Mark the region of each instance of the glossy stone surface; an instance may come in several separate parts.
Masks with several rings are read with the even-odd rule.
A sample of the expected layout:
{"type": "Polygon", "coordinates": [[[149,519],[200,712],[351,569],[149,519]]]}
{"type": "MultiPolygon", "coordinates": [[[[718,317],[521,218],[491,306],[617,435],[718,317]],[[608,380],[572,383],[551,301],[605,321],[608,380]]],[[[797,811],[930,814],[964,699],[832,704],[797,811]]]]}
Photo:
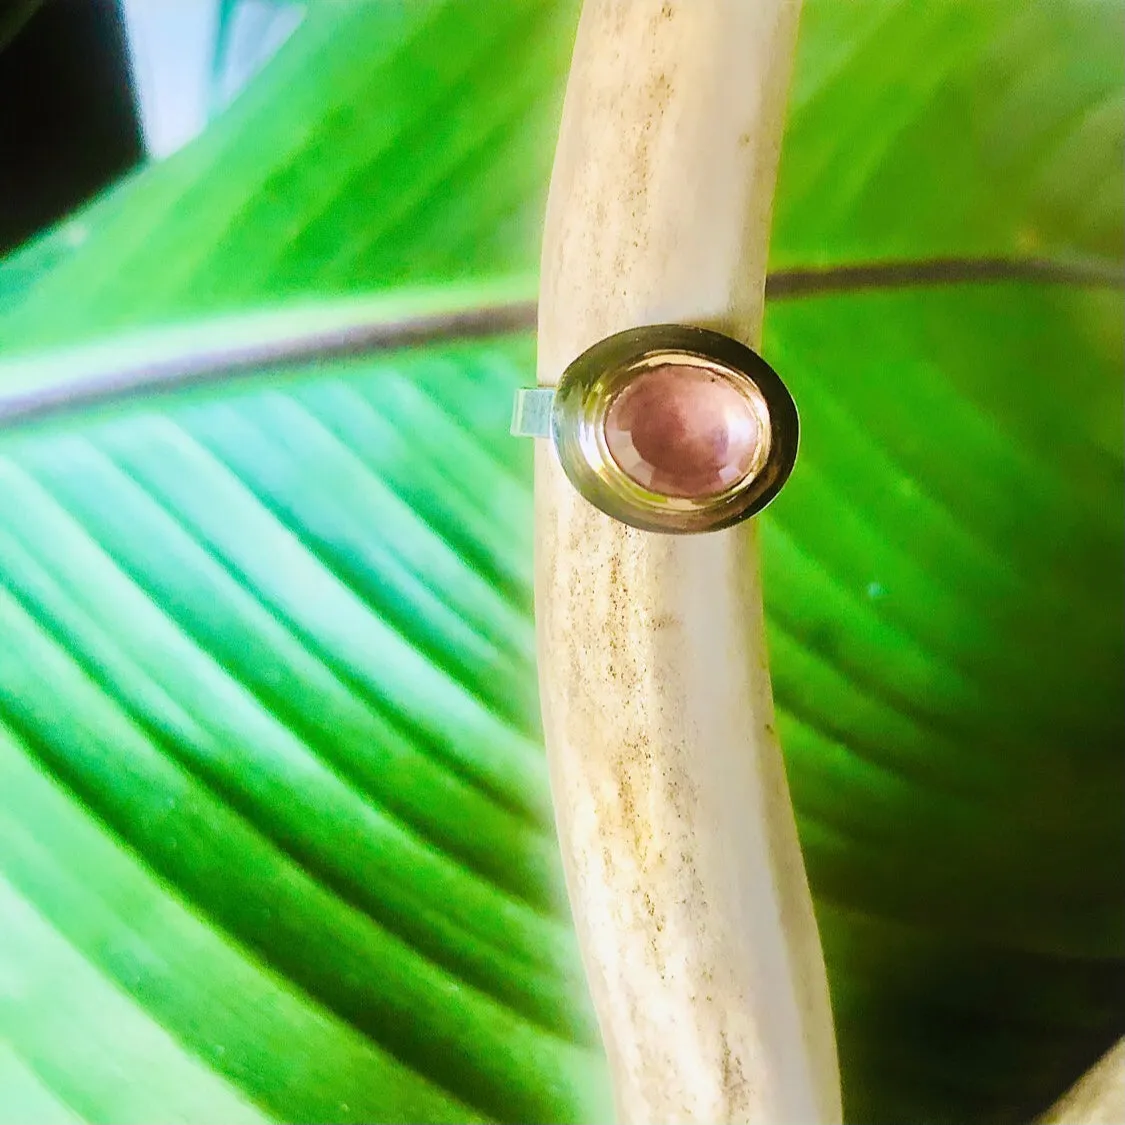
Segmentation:
{"type": "Polygon", "coordinates": [[[666,496],[682,498],[701,498],[721,492],[742,479],[753,467],[763,432],[750,401],[733,385],[719,375],[700,367],[664,365],[639,374],[612,402],[606,416],[605,435],[609,452],[623,472],[643,487],[666,496]]]}

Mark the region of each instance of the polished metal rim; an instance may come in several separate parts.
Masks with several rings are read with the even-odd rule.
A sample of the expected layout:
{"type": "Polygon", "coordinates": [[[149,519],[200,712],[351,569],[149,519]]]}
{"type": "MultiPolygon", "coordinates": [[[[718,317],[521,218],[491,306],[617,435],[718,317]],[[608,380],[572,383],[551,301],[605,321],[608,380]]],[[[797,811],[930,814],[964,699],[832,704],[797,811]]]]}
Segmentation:
{"type": "Polygon", "coordinates": [[[601,511],[631,526],[645,530],[670,533],[699,533],[731,526],[760,512],[779,492],[793,468],[798,448],[799,426],[796,405],[780,377],[756,352],[739,342],[714,331],[679,325],[658,325],[627,330],[600,341],[577,358],[565,371],[556,390],[535,387],[518,394],[512,432],[551,439],[565,473],[576,489],[601,511]],[[724,490],[697,497],[669,496],[640,485],[617,464],[608,446],[605,423],[613,402],[641,373],[666,365],[703,368],[738,391],[757,418],[762,437],[747,473],[724,490]]]}

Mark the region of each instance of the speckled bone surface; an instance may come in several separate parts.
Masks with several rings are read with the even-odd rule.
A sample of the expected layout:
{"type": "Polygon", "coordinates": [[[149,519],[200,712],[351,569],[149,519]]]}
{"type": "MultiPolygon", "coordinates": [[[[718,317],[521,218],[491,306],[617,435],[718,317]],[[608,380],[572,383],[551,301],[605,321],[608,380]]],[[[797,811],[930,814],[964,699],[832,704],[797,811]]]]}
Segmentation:
{"type": "MultiPolygon", "coordinates": [[[[563,858],[585,966],[613,1075],[621,1122],[831,1122],[840,1120],[838,1077],[824,969],[776,737],[764,638],[754,522],[704,536],[662,536],[629,528],[596,510],[571,487],[549,442],[536,447],[536,606],[543,719],[563,858]]],[[[760,328],[771,203],[798,10],[788,0],[684,0],[680,3],[590,1],[585,4],[565,106],[546,222],[539,324],[539,382],[551,386],[573,358],[608,334],[646,323],[703,324],[755,345],[760,328]]]]}

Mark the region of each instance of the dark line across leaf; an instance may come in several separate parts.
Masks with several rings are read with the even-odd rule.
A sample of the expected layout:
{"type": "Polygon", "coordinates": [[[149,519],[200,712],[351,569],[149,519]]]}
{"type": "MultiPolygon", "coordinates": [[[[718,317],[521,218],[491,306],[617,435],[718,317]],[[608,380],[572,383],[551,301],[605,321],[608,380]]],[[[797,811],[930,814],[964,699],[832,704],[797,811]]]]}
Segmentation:
{"type": "MultiPolygon", "coordinates": [[[[242,343],[198,347],[161,358],[94,366],[50,385],[7,392],[0,385],[0,427],[86,406],[156,391],[164,391],[280,365],[403,348],[447,340],[486,338],[536,328],[537,304],[532,300],[519,300],[483,307],[301,331],[242,343]]],[[[1104,289],[1125,289],[1125,272],[1117,263],[998,258],[944,258],[851,264],[777,271],[767,278],[766,293],[771,300],[787,300],[833,292],[996,282],[1029,281],[1104,289]]]]}
{"type": "Polygon", "coordinates": [[[773,299],[789,299],[806,295],[876,288],[880,289],[1005,281],[1033,281],[1099,288],[1125,288],[1125,268],[1116,262],[1062,262],[1043,259],[989,258],[957,258],[951,257],[836,265],[820,268],[797,268],[772,273],[767,281],[766,294],[773,299]]]}

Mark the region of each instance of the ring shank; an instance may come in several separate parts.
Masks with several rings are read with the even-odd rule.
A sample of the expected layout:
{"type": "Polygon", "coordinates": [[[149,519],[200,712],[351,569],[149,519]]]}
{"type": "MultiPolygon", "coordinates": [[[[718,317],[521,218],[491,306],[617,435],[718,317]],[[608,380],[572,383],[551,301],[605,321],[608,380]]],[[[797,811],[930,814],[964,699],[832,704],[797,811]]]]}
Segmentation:
{"type": "Polygon", "coordinates": [[[510,432],[513,436],[543,438],[550,436],[554,401],[556,392],[554,388],[543,388],[521,388],[516,391],[510,432]]]}

